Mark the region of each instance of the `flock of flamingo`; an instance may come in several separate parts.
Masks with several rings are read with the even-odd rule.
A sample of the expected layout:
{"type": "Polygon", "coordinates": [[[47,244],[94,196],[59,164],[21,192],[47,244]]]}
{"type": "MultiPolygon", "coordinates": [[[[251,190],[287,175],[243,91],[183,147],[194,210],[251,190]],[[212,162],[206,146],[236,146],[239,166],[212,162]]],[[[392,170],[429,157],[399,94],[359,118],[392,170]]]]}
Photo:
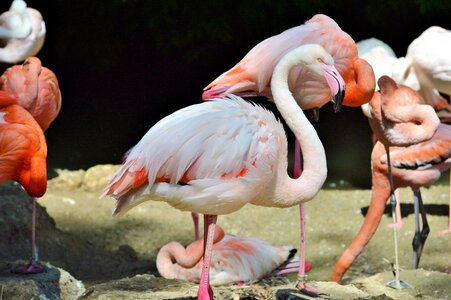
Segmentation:
{"type": "MultiPolygon", "coordinates": [[[[419,188],[434,183],[451,165],[451,126],[446,124],[451,118],[451,55],[451,31],[435,26],[428,29],[412,42],[405,57],[397,58],[390,47],[375,38],[357,43],[327,15],[315,15],[305,23],[262,41],[247,53],[243,59],[208,85],[202,96],[204,102],[181,109],[157,122],[127,154],[123,164],[110,179],[101,196],[115,197],[117,203],[113,214],[120,216],[146,200],[163,201],[180,210],[192,212],[197,240],[186,248],[174,241],[162,247],[157,257],[157,266],[161,276],[199,282],[198,299],[214,299],[211,285],[253,281],[272,274],[298,272],[297,289],[313,296],[322,293],[307,283],[306,273],[312,266],[305,258],[305,202],[312,200],[322,187],[327,177],[326,154],[320,139],[303,110],[312,108],[316,113],[325,104],[332,100],[336,112],[343,106],[362,106],[374,133],[372,158],[372,194],[369,210],[358,234],[339,259],[332,272],[332,280],[340,283],[345,273],[376,231],[388,198],[393,206],[395,251],[397,261],[396,233],[402,223],[395,209],[397,202],[395,188],[410,186],[414,193],[416,229],[413,244],[414,251],[413,266],[417,268],[429,229],[419,188]],[[273,246],[263,240],[228,235],[216,224],[217,216],[233,213],[247,204],[283,208],[299,205],[301,242],[299,260],[292,260],[296,251],[292,246],[273,246]],[[294,179],[287,174],[288,161],[287,138],[281,122],[268,110],[242,98],[262,95],[273,102],[296,139],[295,148],[294,179]],[[204,214],[204,238],[198,239],[197,214],[204,214]],[[420,214],[423,226],[420,231],[420,214]]],[[[14,0],[9,11],[0,15],[0,38],[5,45],[0,51],[0,61],[8,63],[25,62],[7,69],[0,78],[0,183],[10,180],[16,180],[33,199],[31,262],[14,270],[20,273],[37,273],[44,270],[35,257],[34,234],[36,197],[41,197],[47,191],[46,161],[47,151],[44,133],[61,109],[61,94],[55,74],[34,57],[43,45],[45,34],[45,25],[39,12],[26,6],[24,0],[14,0]]],[[[397,273],[394,287],[399,288],[404,284],[397,273]]],[[[451,219],[449,225],[441,234],[451,232],[451,219]]]]}

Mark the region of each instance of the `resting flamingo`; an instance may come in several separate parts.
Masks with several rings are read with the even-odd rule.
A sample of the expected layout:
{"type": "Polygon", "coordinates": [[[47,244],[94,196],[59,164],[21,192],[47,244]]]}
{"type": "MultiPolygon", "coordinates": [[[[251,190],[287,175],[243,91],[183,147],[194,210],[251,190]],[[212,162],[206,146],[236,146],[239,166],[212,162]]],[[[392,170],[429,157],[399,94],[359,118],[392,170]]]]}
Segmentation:
{"type": "Polygon", "coordinates": [[[204,235],[205,245],[202,271],[198,293],[199,299],[213,299],[213,292],[209,283],[209,268],[217,215],[232,213],[248,203],[272,207],[289,207],[310,200],[318,193],[326,178],[327,167],[324,149],[313,127],[307,119],[288,89],[288,76],[291,69],[298,65],[302,65],[327,78],[333,95],[337,95],[336,102],[340,102],[341,89],[344,83],[333,65],[333,59],[320,45],[304,45],[285,55],[274,69],[271,83],[274,101],[280,113],[299,141],[303,141],[302,150],[305,161],[303,174],[297,179],[290,178],[287,173],[287,145],[286,136],[282,126],[269,111],[230,94],[227,99],[210,101],[184,108],[164,118],[150,129],[142,139],[130,152],[124,164],[111,178],[102,196],[108,195],[117,199],[114,215],[122,215],[133,207],[147,200],[164,201],[183,211],[192,211],[204,214],[204,235]]]}
{"type": "MultiPolygon", "coordinates": [[[[375,81],[371,66],[365,60],[358,58],[356,45],[354,41],[347,33],[342,30],[334,20],[324,14],[317,14],[304,24],[287,30],[279,34],[266,39],[250,50],[242,60],[229,70],[225,72],[206,87],[202,99],[208,99],[230,93],[246,96],[265,96],[271,100],[273,96],[271,89],[270,82],[273,70],[280,58],[289,51],[303,44],[312,43],[320,44],[333,56],[336,68],[342,76],[346,84],[346,93],[342,104],[350,106],[358,106],[369,101],[374,93],[375,81]]],[[[302,109],[313,109],[317,116],[319,108],[331,100],[331,94],[326,81],[314,73],[303,67],[297,67],[292,70],[288,80],[290,89],[294,97],[302,109]]],[[[301,266],[299,273],[299,289],[304,290],[306,280],[302,265],[305,254],[305,237],[304,220],[305,208],[301,203],[300,210],[301,244],[300,248],[301,266]]],[[[299,143],[295,141],[295,161],[293,174],[298,177],[301,172],[299,149],[299,143]]],[[[334,110],[338,111],[340,107],[335,105],[334,110]]]]}
{"type": "Polygon", "coordinates": [[[61,101],[62,99],[57,78],[53,72],[47,68],[42,66],[41,61],[36,57],[30,57],[25,60],[23,64],[10,67],[4,72],[0,78],[0,89],[16,97],[18,104],[28,110],[44,131],[47,129],[57,116],[61,108],[61,101]]]}
{"type": "Polygon", "coordinates": [[[0,92],[0,184],[10,180],[14,180],[20,183],[27,193],[31,196],[33,201],[32,212],[33,216],[32,221],[32,244],[31,259],[29,264],[17,267],[16,271],[22,273],[37,273],[42,271],[42,266],[37,262],[35,254],[35,221],[36,197],[40,197],[45,193],[47,185],[46,170],[46,162],[47,148],[45,139],[42,130],[35,120],[25,109],[20,106],[15,104],[15,99],[9,97],[8,93],[0,92]]]}
{"type": "Polygon", "coordinates": [[[0,61],[6,63],[16,63],[25,60],[27,57],[35,55],[39,52],[43,45],[46,32],[46,28],[41,13],[33,8],[27,8],[26,2],[22,0],[14,0],[9,11],[3,13],[0,17],[0,41],[1,39],[6,46],[0,48],[0,61]]]}
{"type": "MultiPolygon", "coordinates": [[[[35,57],[30,57],[21,65],[17,65],[7,69],[0,78],[0,92],[8,97],[9,104],[18,104],[28,111],[44,132],[47,129],[59,113],[61,106],[61,94],[56,76],[52,71],[42,66],[40,60],[35,57]]],[[[29,267],[19,269],[19,272],[40,272],[42,268],[35,259],[35,255],[33,252],[32,260],[29,267]]],[[[32,220],[33,246],[33,250],[35,247],[34,239],[35,233],[35,213],[36,199],[33,198],[32,220]]]]}
{"type": "MultiPolygon", "coordinates": [[[[220,285],[252,282],[277,272],[286,273],[285,269],[281,271],[277,271],[277,269],[287,263],[296,254],[296,249],[290,246],[274,246],[265,241],[255,238],[248,238],[231,235],[225,235],[221,227],[217,226],[215,231],[214,242],[212,250],[212,263],[210,269],[210,285],[220,285]]],[[[159,252],[156,260],[157,268],[161,276],[168,279],[181,279],[193,282],[199,282],[202,268],[203,239],[198,239],[185,248],[177,242],[171,242],[162,247],[159,252]]],[[[291,267],[288,271],[295,272],[296,268],[291,267]]]]}
{"type": "MultiPolygon", "coordinates": [[[[404,176],[412,175],[412,171],[394,170],[392,179],[390,159],[385,159],[385,166],[381,161],[380,147],[385,147],[387,156],[393,152],[388,150],[391,145],[403,146],[407,147],[416,144],[424,142],[424,147],[428,148],[427,140],[434,136],[439,125],[439,120],[431,106],[422,104],[421,96],[408,87],[402,86],[398,87],[392,79],[383,75],[378,81],[381,91],[375,94],[370,104],[370,124],[379,141],[373,147],[372,162],[372,197],[369,210],[360,231],[354,240],[339,260],[333,271],[332,280],[340,282],[343,275],[369,240],[376,229],[380,219],[379,212],[381,203],[384,205],[390,195],[393,208],[395,200],[393,196],[394,188],[409,185],[415,188],[419,187],[422,183],[429,184],[434,181],[425,181],[429,172],[417,173],[418,180],[416,184],[413,177],[409,182],[404,176]],[[371,208],[377,206],[379,208],[371,208]]],[[[395,238],[396,279],[395,284],[400,284],[397,251],[396,225],[394,226],[395,238]]],[[[429,151],[429,159],[436,159],[437,152],[429,151]]],[[[443,150],[438,153],[444,155],[443,150]]],[[[395,212],[393,216],[396,224],[395,212]]],[[[397,162],[396,166],[401,166],[397,162]]],[[[395,148],[398,150],[403,148],[395,148]]],[[[427,161],[425,157],[421,157],[427,161]]]]}

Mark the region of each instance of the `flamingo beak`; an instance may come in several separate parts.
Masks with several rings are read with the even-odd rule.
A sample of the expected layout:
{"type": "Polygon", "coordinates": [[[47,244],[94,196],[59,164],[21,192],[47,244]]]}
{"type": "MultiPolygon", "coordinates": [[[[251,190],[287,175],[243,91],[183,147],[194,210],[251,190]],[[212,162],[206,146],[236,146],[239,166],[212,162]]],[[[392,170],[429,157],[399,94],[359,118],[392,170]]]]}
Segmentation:
{"type": "Polygon", "coordinates": [[[342,77],[339,73],[334,66],[321,63],[323,69],[323,73],[326,80],[331,90],[333,97],[331,101],[334,103],[334,111],[337,112],[341,109],[343,100],[345,95],[345,83],[342,77]]]}

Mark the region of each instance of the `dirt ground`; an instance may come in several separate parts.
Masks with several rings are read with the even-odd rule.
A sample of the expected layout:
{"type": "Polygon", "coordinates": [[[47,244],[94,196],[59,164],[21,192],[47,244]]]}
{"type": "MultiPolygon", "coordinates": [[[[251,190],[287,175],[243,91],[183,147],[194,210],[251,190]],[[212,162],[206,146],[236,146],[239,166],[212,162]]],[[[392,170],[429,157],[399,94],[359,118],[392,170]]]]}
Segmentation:
{"type": "MultiPolygon", "coordinates": [[[[99,199],[101,188],[116,166],[99,166],[86,171],[61,171],[59,177],[50,180],[47,194],[39,200],[37,237],[41,259],[66,270],[87,287],[86,299],[134,299],[155,298],[181,298],[194,296],[197,288],[195,284],[166,280],[159,277],[155,264],[155,257],[160,247],[174,240],[186,245],[193,240],[193,229],[190,214],[176,210],[165,203],[155,202],[143,203],[121,218],[110,217],[115,202],[111,199],[99,199]],[[105,292],[113,290],[119,294],[106,296],[105,292]],[[147,296],[138,295],[147,288],[147,296]]],[[[311,281],[321,281],[316,284],[327,291],[334,287],[338,292],[331,292],[335,298],[346,299],[368,297],[370,288],[361,289],[369,279],[380,282],[379,286],[392,279],[390,263],[394,261],[393,254],[393,231],[386,226],[392,221],[388,214],[384,215],[378,231],[344,278],[350,290],[344,292],[335,284],[326,285],[333,267],[337,260],[359,229],[370,198],[370,190],[349,190],[323,189],[315,199],[307,204],[307,258],[314,265],[308,276],[311,281]]],[[[449,181],[422,190],[431,229],[420,264],[424,270],[411,271],[412,255],[411,243],[414,233],[412,192],[402,188],[401,194],[404,225],[399,234],[400,264],[403,270],[401,277],[416,287],[403,297],[389,294],[386,290],[375,292],[387,297],[377,299],[448,299],[451,295],[451,235],[438,235],[437,230],[447,227],[448,217],[449,181]]],[[[218,223],[227,233],[245,236],[254,236],[279,245],[299,245],[298,208],[274,209],[248,205],[236,213],[218,218],[218,223]]],[[[30,199],[15,184],[9,183],[0,187],[0,222],[2,229],[0,233],[0,263],[29,257],[29,215],[31,211],[30,199]]],[[[286,278],[268,279],[254,285],[240,288],[232,286],[215,288],[219,299],[242,295],[241,299],[273,299],[297,299],[291,296],[296,276],[286,278]]]]}

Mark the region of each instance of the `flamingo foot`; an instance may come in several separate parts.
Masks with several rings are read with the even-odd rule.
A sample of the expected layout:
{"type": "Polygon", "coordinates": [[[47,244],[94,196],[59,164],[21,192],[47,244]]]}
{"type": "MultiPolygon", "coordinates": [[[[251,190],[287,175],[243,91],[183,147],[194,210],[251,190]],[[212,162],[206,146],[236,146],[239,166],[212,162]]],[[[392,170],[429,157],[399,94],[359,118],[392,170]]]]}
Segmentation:
{"type": "Polygon", "coordinates": [[[17,266],[14,270],[14,273],[25,274],[36,274],[40,273],[44,271],[44,268],[40,263],[33,260],[32,260],[27,264],[25,264],[17,266]]]}
{"type": "Polygon", "coordinates": [[[307,296],[313,297],[315,298],[326,295],[326,294],[308,284],[307,281],[306,277],[305,275],[303,279],[299,278],[298,283],[297,281],[296,287],[301,293],[307,296]]]}
{"type": "Polygon", "coordinates": [[[199,288],[198,293],[198,300],[213,300],[213,291],[211,287],[209,285],[207,289],[203,288],[199,288]]]}
{"type": "Polygon", "coordinates": [[[385,225],[389,228],[393,228],[396,227],[397,229],[401,229],[403,226],[403,222],[399,217],[398,220],[396,223],[392,223],[385,225]]]}
{"type": "Polygon", "coordinates": [[[437,232],[439,235],[450,234],[451,234],[451,228],[449,228],[447,229],[440,230],[437,232]]]}

